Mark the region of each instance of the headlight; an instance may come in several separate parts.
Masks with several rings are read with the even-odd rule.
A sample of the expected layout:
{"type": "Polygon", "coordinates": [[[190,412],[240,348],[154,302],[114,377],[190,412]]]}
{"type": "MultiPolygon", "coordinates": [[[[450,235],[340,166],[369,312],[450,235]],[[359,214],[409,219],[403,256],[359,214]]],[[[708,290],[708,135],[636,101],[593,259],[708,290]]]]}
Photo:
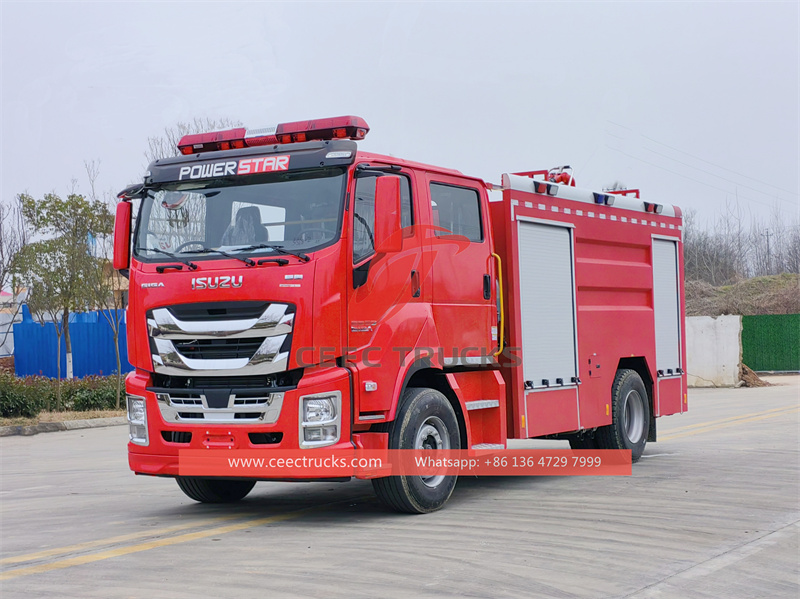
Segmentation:
{"type": "Polygon", "coordinates": [[[145,398],[137,396],[126,395],[127,411],[127,415],[129,423],[129,431],[130,441],[135,444],[146,446],[149,444],[148,437],[145,398]]]}
{"type": "Polygon", "coordinates": [[[336,443],[340,437],[341,407],[341,392],[336,391],[328,393],[304,396],[300,397],[300,421],[299,440],[301,448],[321,447],[336,443]]]}
{"type": "Polygon", "coordinates": [[[336,416],[336,407],[334,403],[335,397],[324,397],[320,398],[303,398],[304,421],[308,423],[315,422],[328,422],[334,420],[336,416]]]}

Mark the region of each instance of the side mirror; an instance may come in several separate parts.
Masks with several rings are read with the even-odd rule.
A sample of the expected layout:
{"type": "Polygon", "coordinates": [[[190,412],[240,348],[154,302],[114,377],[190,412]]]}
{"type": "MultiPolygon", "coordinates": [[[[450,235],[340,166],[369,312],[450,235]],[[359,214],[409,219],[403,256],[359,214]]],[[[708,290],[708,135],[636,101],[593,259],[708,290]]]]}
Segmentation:
{"type": "Polygon", "coordinates": [[[375,199],[374,242],[376,253],[382,253],[399,252],[402,248],[400,178],[396,176],[381,176],[376,179],[375,199]]]}
{"type": "Polygon", "coordinates": [[[113,257],[113,267],[117,270],[125,270],[129,268],[130,256],[131,213],[131,202],[123,201],[117,204],[114,230],[113,257]]]}

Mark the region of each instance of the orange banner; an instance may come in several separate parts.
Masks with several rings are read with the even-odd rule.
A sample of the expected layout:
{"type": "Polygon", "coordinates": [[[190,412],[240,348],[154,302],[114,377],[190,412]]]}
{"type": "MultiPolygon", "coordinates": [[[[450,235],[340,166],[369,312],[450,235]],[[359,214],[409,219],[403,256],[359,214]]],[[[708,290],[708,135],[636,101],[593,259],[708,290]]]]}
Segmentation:
{"type": "Polygon", "coordinates": [[[179,476],[208,476],[271,479],[302,479],[350,477],[367,478],[404,475],[423,477],[445,475],[480,476],[625,476],[631,475],[631,452],[623,450],[364,450],[357,449],[266,450],[181,450],[179,456],[179,476]]]}

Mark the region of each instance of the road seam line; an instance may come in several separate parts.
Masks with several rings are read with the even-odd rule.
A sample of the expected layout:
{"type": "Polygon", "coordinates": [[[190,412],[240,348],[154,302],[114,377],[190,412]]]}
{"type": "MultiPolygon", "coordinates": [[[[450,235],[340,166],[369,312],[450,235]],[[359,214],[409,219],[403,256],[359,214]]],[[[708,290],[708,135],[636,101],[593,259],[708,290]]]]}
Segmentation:
{"type": "Polygon", "coordinates": [[[652,592],[660,592],[657,587],[676,578],[680,579],[693,578],[690,571],[698,569],[701,575],[706,575],[728,566],[728,560],[732,563],[739,561],[760,550],[765,545],[771,541],[770,537],[776,537],[780,538],[792,532],[787,529],[800,527],[800,520],[785,525],[777,529],[766,533],[757,538],[748,541],[674,573],[624,596],[622,599],[628,599],[653,597],[652,592]],[[724,562],[719,566],[709,568],[709,564],[718,560],[724,562]],[[740,557],[734,555],[740,552],[745,553],[740,557]]]}
{"type": "Polygon", "coordinates": [[[779,413],[766,414],[761,416],[735,421],[727,422],[690,431],[673,434],[667,434],[659,438],[658,441],[672,440],[721,429],[744,423],[753,422],[783,416],[800,410],[800,407],[795,407],[779,413]]]}
{"type": "Polygon", "coordinates": [[[793,406],[785,406],[780,408],[776,408],[759,412],[751,413],[703,423],[699,423],[671,429],[668,434],[681,432],[697,428],[700,428],[717,424],[722,423],[732,422],[745,419],[752,417],[757,416],[780,412],[789,411],[800,408],[800,406],[795,405],[793,406]]]}
{"type": "Polygon", "coordinates": [[[95,553],[63,559],[53,562],[6,571],[0,574],[0,581],[86,564],[158,548],[230,533],[267,524],[273,524],[297,518],[309,513],[316,512],[334,505],[365,499],[365,497],[359,497],[325,504],[283,514],[253,519],[238,523],[199,531],[133,545],[126,546],[95,553]]]}
{"type": "Polygon", "coordinates": [[[0,565],[23,563],[54,556],[112,544],[150,537],[156,537],[191,528],[198,528],[212,524],[240,518],[242,516],[223,516],[215,518],[199,520],[165,528],[126,534],[62,547],[49,549],[38,552],[26,554],[0,559],[0,565]]]}

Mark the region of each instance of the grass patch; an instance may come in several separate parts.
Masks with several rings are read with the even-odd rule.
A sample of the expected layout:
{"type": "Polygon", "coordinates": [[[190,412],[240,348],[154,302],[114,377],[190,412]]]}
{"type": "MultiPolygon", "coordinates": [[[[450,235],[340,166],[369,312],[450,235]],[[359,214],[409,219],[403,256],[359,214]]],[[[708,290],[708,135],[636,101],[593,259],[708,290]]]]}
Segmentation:
{"type": "Polygon", "coordinates": [[[74,420],[81,420],[101,418],[117,417],[126,416],[125,410],[89,410],[86,411],[41,412],[35,417],[30,418],[18,417],[14,417],[10,418],[6,417],[0,418],[0,426],[29,426],[38,424],[42,422],[58,422],[74,420]]]}

